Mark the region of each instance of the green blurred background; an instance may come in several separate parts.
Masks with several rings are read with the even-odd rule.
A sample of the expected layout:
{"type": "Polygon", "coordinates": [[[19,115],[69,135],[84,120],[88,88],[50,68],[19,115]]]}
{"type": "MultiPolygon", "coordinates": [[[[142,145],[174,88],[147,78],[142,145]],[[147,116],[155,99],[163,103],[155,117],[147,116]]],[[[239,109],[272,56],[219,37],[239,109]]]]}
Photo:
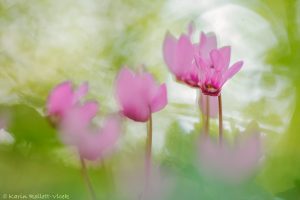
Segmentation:
{"type": "MultiPolygon", "coordinates": [[[[154,0],[150,1],[144,0],[63,0],[1,0],[0,8],[0,117],[9,119],[8,128],[0,130],[0,193],[50,193],[69,194],[71,199],[87,199],[88,195],[81,177],[78,160],[73,150],[65,148],[58,139],[56,131],[48,124],[44,116],[45,103],[49,91],[57,84],[65,80],[71,80],[78,84],[87,80],[91,87],[89,98],[96,98],[100,103],[99,121],[106,114],[118,111],[118,107],[114,97],[114,83],[117,72],[124,64],[136,69],[144,65],[161,82],[167,82],[169,103],[164,110],[154,115],[154,157],[156,164],[171,174],[175,174],[172,180],[173,189],[163,199],[300,199],[300,152],[299,148],[300,112],[300,1],[292,0],[234,0],[230,1],[218,0],[154,0]],[[193,39],[197,40],[199,31],[215,31],[220,45],[232,45],[232,61],[243,59],[245,64],[240,73],[225,85],[223,90],[225,135],[230,140],[240,131],[244,130],[248,123],[254,120],[258,123],[262,131],[265,153],[262,165],[255,176],[246,183],[236,186],[231,186],[207,182],[199,175],[193,163],[194,156],[193,141],[198,134],[202,123],[196,103],[197,91],[175,82],[165,66],[162,55],[162,45],[165,34],[168,30],[177,36],[184,31],[191,20],[195,22],[197,33],[193,39]]],[[[116,148],[116,153],[102,163],[90,163],[89,171],[99,199],[132,199],[118,185],[118,175],[124,169],[141,166],[145,135],[145,125],[126,120],[124,124],[124,132],[116,148]]],[[[217,131],[217,121],[212,121],[212,131],[217,131]]]]}

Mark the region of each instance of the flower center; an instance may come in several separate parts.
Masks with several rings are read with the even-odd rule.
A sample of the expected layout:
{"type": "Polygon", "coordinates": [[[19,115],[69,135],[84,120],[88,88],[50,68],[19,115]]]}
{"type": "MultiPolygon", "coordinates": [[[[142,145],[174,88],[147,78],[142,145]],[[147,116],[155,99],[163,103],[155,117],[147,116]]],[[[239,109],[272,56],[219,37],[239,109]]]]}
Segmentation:
{"type": "Polygon", "coordinates": [[[218,91],[218,89],[211,84],[206,84],[205,86],[207,91],[213,93],[218,91]]]}

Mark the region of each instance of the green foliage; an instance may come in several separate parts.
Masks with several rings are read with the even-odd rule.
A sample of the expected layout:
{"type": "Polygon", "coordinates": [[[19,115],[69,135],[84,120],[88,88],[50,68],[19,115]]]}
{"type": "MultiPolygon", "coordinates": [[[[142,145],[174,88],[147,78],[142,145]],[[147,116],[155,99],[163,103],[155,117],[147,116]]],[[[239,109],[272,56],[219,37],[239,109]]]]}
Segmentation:
{"type": "Polygon", "coordinates": [[[9,125],[8,130],[13,136],[15,140],[15,145],[24,144],[29,144],[32,148],[43,149],[50,149],[58,145],[57,135],[54,128],[50,126],[50,124],[47,120],[47,118],[42,116],[33,108],[25,105],[19,104],[20,105],[7,106],[1,108],[2,112],[9,113],[9,125]]]}

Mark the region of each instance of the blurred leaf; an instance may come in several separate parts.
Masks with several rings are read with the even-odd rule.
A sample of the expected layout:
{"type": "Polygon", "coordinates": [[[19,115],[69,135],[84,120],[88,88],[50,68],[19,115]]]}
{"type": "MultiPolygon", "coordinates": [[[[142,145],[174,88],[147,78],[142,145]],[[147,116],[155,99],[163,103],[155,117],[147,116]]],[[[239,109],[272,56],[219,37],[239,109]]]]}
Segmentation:
{"type": "Polygon", "coordinates": [[[40,115],[36,110],[26,105],[20,104],[19,105],[7,106],[1,106],[0,110],[9,113],[10,117],[9,128],[8,126],[8,131],[14,136],[16,144],[27,143],[31,145],[35,148],[46,149],[51,147],[52,148],[58,144],[58,137],[54,128],[50,126],[46,118],[40,115]]]}

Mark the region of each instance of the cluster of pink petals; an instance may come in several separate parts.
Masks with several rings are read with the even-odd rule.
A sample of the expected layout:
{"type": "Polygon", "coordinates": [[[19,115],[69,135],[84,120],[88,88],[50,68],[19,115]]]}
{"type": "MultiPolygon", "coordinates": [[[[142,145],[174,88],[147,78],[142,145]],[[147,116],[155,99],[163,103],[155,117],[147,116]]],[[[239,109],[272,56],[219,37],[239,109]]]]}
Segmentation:
{"type": "Polygon", "coordinates": [[[95,101],[88,101],[84,103],[80,102],[81,98],[85,96],[88,91],[88,84],[86,83],[82,84],[77,90],[73,90],[71,82],[63,82],[54,88],[50,94],[47,103],[47,113],[50,117],[50,119],[54,119],[54,123],[59,127],[62,140],[65,144],[77,147],[79,153],[84,159],[95,160],[103,157],[104,154],[108,153],[111,148],[117,140],[120,130],[120,123],[118,117],[108,117],[104,123],[102,128],[92,126],[92,119],[95,117],[98,110],[98,103],[95,101]]]}
{"type": "Polygon", "coordinates": [[[135,121],[144,122],[148,120],[152,113],[159,111],[165,107],[167,103],[167,90],[165,84],[157,85],[151,74],[145,72],[135,73],[126,67],[122,68],[117,77],[116,84],[116,93],[117,99],[121,107],[123,115],[135,121]]]}
{"type": "Polygon", "coordinates": [[[229,68],[230,61],[231,49],[228,45],[219,49],[214,49],[210,51],[210,62],[200,56],[195,56],[195,62],[199,69],[199,86],[205,95],[216,96],[220,94],[222,87],[226,81],[236,74],[241,68],[244,62],[241,61],[237,62],[229,68]]]}
{"type": "Polygon", "coordinates": [[[60,84],[55,87],[49,95],[46,107],[48,116],[55,122],[59,123],[60,120],[63,119],[66,114],[70,110],[74,107],[74,106],[79,105],[80,101],[81,98],[87,94],[88,90],[88,84],[86,83],[82,84],[77,90],[73,90],[71,81],[67,81],[60,84]]]}
{"type": "Polygon", "coordinates": [[[247,138],[237,140],[235,145],[231,146],[226,143],[219,144],[211,140],[210,138],[204,137],[201,140],[199,152],[200,164],[201,170],[206,174],[222,180],[227,181],[234,183],[238,183],[245,180],[254,173],[254,171],[258,168],[260,159],[261,159],[262,155],[261,143],[259,135],[255,133],[247,138]]]}
{"type": "Polygon", "coordinates": [[[231,67],[229,68],[231,52],[230,51],[230,47],[217,48],[217,41],[214,33],[210,33],[206,34],[202,32],[200,35],[200,43],[194,43],[191,41],[191,37],[193,30],[192,26],[190,28],[189,34],[183,34],[177,39],[169,33],[166,34],[163,46],[163,51],[164,59],[170,71],[175,75],[177,80],[185,83],[190,86],[200,88],[205,95],[218,96],[224,83],[241,69],[243,62],[241,61],[236,63],[231,67]]]}

